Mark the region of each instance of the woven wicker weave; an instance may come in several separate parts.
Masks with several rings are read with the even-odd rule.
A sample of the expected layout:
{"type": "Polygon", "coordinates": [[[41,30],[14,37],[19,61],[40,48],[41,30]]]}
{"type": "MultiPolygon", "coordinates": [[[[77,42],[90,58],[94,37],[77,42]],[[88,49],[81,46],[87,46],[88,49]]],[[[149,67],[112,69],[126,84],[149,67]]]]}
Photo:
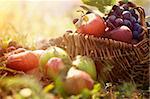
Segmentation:
{"type": "Polygon", "coordinates": [[[99,38],[82,34],[74,33],[66,33],[61,37],[56,38],[50,40],[50,45],[57,46],[62,48],[66,50],[71,57],[72,58],[73,58],[77,55],[86,55],[90,57],[95,61],[99,75],[98,78],[104,80],[114,81],[116,82],[124,80],[127,81],[134,81],[137,83],[143,84],[144,83],[148,83],[149,73],[148,75],[149,65],[148,67],[149,59],[149,45],[150,41],[147,36],[147,29],[145,23],[145,15],[144,11],[141,7],[137,7],[134,9],[137,9],[140,15],[141,22],[141,26],[142,24],[144,30],[142,34],[141,35],[141,40],[138,44],[134,45],[106,38],[99,38]]]}

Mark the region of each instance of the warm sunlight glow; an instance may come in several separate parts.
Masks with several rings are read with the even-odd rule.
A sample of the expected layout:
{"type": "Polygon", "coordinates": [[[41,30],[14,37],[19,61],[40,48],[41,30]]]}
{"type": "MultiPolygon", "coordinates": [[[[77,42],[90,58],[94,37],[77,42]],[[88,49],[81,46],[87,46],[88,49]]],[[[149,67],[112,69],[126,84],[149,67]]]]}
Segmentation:
{"type": "Polygon", "coordinates": [[[71,20],[72,20],[72,11],[82,2],[79,0],[1,0],[0,3],[0,37],[4,37],[3,40],[4,38],[8,39],[10,38],[16,40],[21,40],[23,36],[23,38],[28,38],[29,42],[34,42],[40,39],[45,38],[45,39],[48,38],[55,37],[63,34],[68,29],[74,29],[74,27],[71,20]],[[19,38],[18,36],[19,33],[19,38]]]}

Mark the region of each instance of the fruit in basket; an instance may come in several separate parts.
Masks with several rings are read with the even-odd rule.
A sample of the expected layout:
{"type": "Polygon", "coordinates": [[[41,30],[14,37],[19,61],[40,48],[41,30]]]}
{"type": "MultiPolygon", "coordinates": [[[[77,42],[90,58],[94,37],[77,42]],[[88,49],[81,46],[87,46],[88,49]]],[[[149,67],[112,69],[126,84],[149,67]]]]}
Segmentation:
{"type": "Polygon", "coordinates": [[[97,37],[98,37],[102,36],[104,32],[106,27],[105,24],[105,23],[102,17],[94,13],[88,13],[90,14],[83,15],[79,20],[75,20],[74,23],[77,28],[77,32],[80,33],[84,34],[93,35],[97,37]]]}
{"type": "Polygon", "coordinates": [[[124,19],[123,24],[124,25],[131,29],[132,29],[132,23],[128,20],[124,19]]]}
{"type": "Polygon", "coordinates": [[[49,59],[47,63],[45,69],[47,70],[45,70],[47,75],[53,78],[57,77],[65,68],[65,66],[61,58],[54,57],[50,59],[49,59]]]}
{"type": "Polygon", "coordinates": [[[129,11],[123,11],[122,13],[122,17],[125,19],[130,19],[132,15],[131,14],[129,11]]]}
{"type": "Polygon", "coordinates": [[[40,71],[45,72],[45,67],[49,59],[55,57],[61,58],[65,65],[68,66],[69,66],[70,63],[71,65],[71,60],[69,56],[66,51],[65,51],[62,49],[61,48],[52,46],[53,47],[51,47],[44,52],[41,56],[39,62],[40,60],[39,64],[40,62],[39,69],[40,67],[40,71]]]}
{"type": "Polygon", "coordinates": [[[119,41],[130,43],[131,43],[133,35],[132,37],[132,31],[126,26],[122,26],[120,27],[119,27],[113,30],[106,33],[105,32],[105,37],[119,41]]]}
{"type": "Polygon", "coordinates": [[[111,13],[109,13],[105,21],[106,21],[106,22],[108,29],[105,31],[111,31],[116,28],[119,27],[121,27],[123,25],[127,26],[131,30],[133,34],[133,38],[131,39],[134,39],[139,40],[140,36],[140,35],[143,31],[143,29],[140,22],[139,23],[140,19],[139,15],[134,7],[136,7],[136,5],[131,2],[125,2],[121,1],[120,0],[119,5],[114,5],[112,8],[112,9],[111,13]]]}
{"type": "Polygon", "coordinates": [[[119,18],[118,17],[115,21],[115,26],[119,26],[123,25],[123,19],[119,18]]]}
{"type": "Polygon", "coordinates": [[[38,57],[30,51],[26,51],[24,52],[23,52],[15,54],[8,56],[7,61],[6,67],[16,70],[23,71],[27,71],[32,69],[38,67],[39,61],[38,62],[38,57]]]}
{"type": "Polygon", "coordinates": [[[74,65],[79,69],[86,72],[95,80],[97,76],[96,71],[96,67],[93,60],[90,58],[86,56],[81,56],[79,54],[73,62],[73,66],[74,65]]]}
{"type": "Polygon", "coordinates": [[[88,89],[92,89],[94,84],[94,82],[92,78],[91,79],[90,75],[83,71],[79,70],[78,71],[75,67],[71,67],[73,68],[70,68],[67,74],[67,75],[64,85],[65,91],[69,94],[79,94],[83,89],[87,88],[88,89]]]}

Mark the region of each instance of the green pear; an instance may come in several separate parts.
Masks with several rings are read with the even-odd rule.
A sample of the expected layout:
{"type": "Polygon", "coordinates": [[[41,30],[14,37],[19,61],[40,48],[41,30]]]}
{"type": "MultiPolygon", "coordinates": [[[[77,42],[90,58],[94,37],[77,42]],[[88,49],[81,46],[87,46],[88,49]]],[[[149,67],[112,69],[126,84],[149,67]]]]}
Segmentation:
{"type": "Polygon", "coordinates": [[[96,71],[96,67],[94,61],[90,58],[86,56],[82,56],[78,55],[75,60],[74,60],[72,64],[74,65],[79,69],[86,72],[95,80],[96,80],[97,75],[96,71]]]}

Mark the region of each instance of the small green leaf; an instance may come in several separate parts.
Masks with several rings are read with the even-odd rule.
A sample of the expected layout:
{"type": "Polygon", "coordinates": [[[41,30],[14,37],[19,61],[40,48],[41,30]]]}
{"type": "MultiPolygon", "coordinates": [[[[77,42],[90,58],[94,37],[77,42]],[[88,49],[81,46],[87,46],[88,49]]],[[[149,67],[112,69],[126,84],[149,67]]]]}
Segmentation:
{"type": "Polygon", "coordinates": [[[104,13],[105,11],[105,7],[107,6],[111,6],[115,4],[116,0],[82,0],[83,3],[88,5],[97,7],[100,11],[104,13]]]}
{"type": "Polygon", "coordinates": [[[63,84],[64,84],[61,77],[59,75],[55,80],[55,84],[56,90],[58,93],[64,97],[66,97],[66,95],[63,84]]]}
{"type": "Polygon", "coordinates": [[[126,3],[129,1],[127,0],[121,0],[126,3]]]}
{"type": "Polygon", "coordinates": [[[99,83],[95,84],[93,89],[92,92],[91,90],[92,94],[94,94],[101,91],[101,85],[102,84],[99,83]]]}
{"type": "Polygon", "coordinates": [[[86,89],[85,89],[81,92],[82,98],[83,99],[89,99],[91,92],[90,94],[90,90],[86,89]]]}

